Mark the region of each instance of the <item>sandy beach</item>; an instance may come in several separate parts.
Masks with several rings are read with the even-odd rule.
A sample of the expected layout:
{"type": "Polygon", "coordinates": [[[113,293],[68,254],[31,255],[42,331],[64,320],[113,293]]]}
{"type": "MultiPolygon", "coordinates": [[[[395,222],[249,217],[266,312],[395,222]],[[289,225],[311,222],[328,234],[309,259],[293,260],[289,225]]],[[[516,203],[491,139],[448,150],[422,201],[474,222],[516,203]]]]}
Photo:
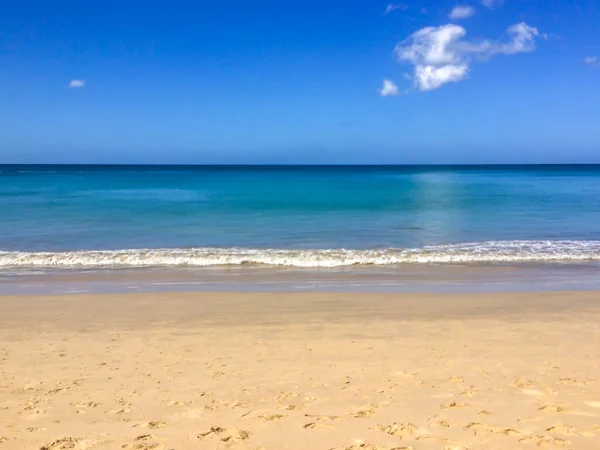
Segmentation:
{"type": "Polygon", "coordinates": [[[505,449],[526,448],[599,449],[600,441],[600,292],[553,293],[453,295],[375,294],[328,294],[172,293],[30,297],[0,297],[0,449],[389,449],[505,449]]]}

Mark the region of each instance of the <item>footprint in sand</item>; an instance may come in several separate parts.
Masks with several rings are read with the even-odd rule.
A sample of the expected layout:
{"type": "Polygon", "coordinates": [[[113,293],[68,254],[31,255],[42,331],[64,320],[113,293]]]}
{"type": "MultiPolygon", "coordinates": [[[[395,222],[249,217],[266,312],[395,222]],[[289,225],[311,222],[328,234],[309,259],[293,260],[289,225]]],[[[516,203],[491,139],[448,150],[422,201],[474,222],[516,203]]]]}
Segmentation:
{"type": "Polygon", "coordinates": [[[42,409],[36,409],[34,410],[28,411],[27,413],[21,412],[18,413],[21,419],[26,420],[35,420],[40,418],[41,417],[46,416],[46,410],[42,409]]]}
{"type": "Polygon", "coordinates": [[[169,405],[172,406],[188,406],[192,404],[193,402],[192,400],[188,400],[186,401],[173,401],[169,402],[169,405]]]}
{"type": "Polygon", "coordinates": [[[447,403],[440,406],[441,409],[460,408],[467,408],[468,406],[469,405],[465,403],[449,402],[451,403],[447,403]]]}
{"type": "Polygon", "coordinates": [[[550,445],[561,447],[569,446],[572,443],[569,441],[557,438],[553,438],[548,436],[533,435],[529,435],[519,440],[520,443],[527,444],[533,444],[537,446],[550,445]]]}
{"type": "Polygon", "coordinates": [[[531,386],[535,383],[531,381],[523,379],[518,379],[514,381],[514,386],[521,388],[526,388],[531,386]]]}
{"type": "Polygon", "coordinates": [[[366,405],[352,409],[349,413],[350,416],[357,418],[364,418],[373,416],[375,414],[375,410],[373,406],[371,405],[366,405]]]}
{"type": "Polygon", "coordinates": [[[475,435],[477,435],[486,432],[488,433],[493,432],[493,428],[487,425],[482,423],[478,423],[474,422],[469,424],[465,427],[465,430],[468,430],[473,431],[475,435]]]}
{"type": "Polygon", "coordinates": [[[164,428],[167,426],[166,422],[162,421],[151,421],[146,423],[138,424],[133,425],[134,428],[142,428],[157,429],[164,428]]]}
{"type": "Polygon", "coordinates": [[[339,422],[345,420],[341,417],[337,416],[323,416],[306,414],[305,417],[312,418],[316,421],[308,423],[303,426],[304,429],[313,429],[318,428],[335,429],[335,427],[330,423],[335,422],[339,422]]]}
{"type": "Polygon", "coordinates": [[[159,450],[164,449],[164,444],[154,441],[158,438],[151,434],[146,434],[135,437],[135,443],[122,446],[122,448],[126,449],[145,450],[159,450]]]}
{"type": "Polygon", "coordinates": [[[429,435],[425,435],[416,438],[417,441],[425,443],[447,443],[448,441],[449,440],[438,436],[429,435]]]}
{"type": "Polygon", "coordinates": [[[128,407],[131,406],[131,402],[122,397],[115,399],[115,402],[122,406],[128,407]]]}
{"type": "Polygon", "coordinates": [[[157,443],[153,443],[137,442],[139,443],[131,444],[126,444],[122,446],[123,449],[140,450],[160,450],[164,449],[164,445],[157,443]]]}
{"type": "Polygon", "coordinates": [[[221,427],[215,426],[217,427],[212,427],[208,430],[204,432],[198,434],[198,439],[211,438],[216,438],[223,442],[234,443],[244,441],[250,438],[251,436],[249,432],[244,430],[238,429],[226,429],[221,427]]]}
{"type": "Polygon", "coordinates": [[[76,448],[77,444],[79,443],[80,439],[70,437],[66,437],[51,442],[42,446],[39,450],[54,450],[71,449],[76,448]]]}
{"type": "Polygon", "coordinates": [[[516,421],[519,423],[528,423],[540,421],[543,418],[539,416],[535,417],[528,416],[530,417],[518,418],[516,421]]]}
{"type": "Polygon", "coordinates": [[[587,384],[585,381],[582,381],[570,378],[561,378],[559,381],[560,384],[570,385],[579,387],[584,386],[587,384]]]}
{"type": "Polygon", "coordinates": [[[45,413],[45,410],[41,409],[40,405],[41,401],[39,398],[35,397],[30,397],[32,398],[29,398],[26,404],[23,409],[25,411],[32,411],[32,413],[45,413]]]}
{"type": "Polygon", "coordinates": [[[440,420],[434,423],[435,426],[442,428],[454,428],[459,426],[459,424],[455,422],[451,421],[444,420],[440,420]]]}
{"type": "Polygon", "coordinates": [[[101,444],[107,444],[108,440],[100,441],[93,439],[84,439],[69,437],[65,437],[60,439],[55,440],[40,447],[40,450],[67,450],[65,449],[83,450],[97,446],[101,444]]]}
{"type": "Polygon", "coordinates": [[[228,401],[221,399],[216,399],[211,401],[211,403],[204,406],[204,410],[215,411],[220,411],[224,410],[240,408],[245,406],[244,404],[238,401],[228,401]]]}
{"type": "Polygon", "coordinates": [[[567,408],[563,406],[557,405],[544,405],[540,407],[539,406],[538,410],[548,412],[560,413],[564,413],[567,412],[567,408]]]}
{"type": "Polygon", "coordinates": [[[501,434],[508,436],[519,436],[523,434],[518,431],[510,428],[503,428],[493,427],[483,423],[473,422],[466,426],[465,429],[473,431],[475,435],[486,433],[490,433],[501,434]]]}
{"type": "Polygon", "coordinates": [[[326,423],[316,422],[311,422],[306,424],[302,427],[305,429],[310,430],[318,428],[324,428],[330,430],[332,430],[336,428],[330,424],[326,423]]]}
{"type": "Polygon", "coordinates": [[[494,430],[495,433],[502,434],[508,436],[518,436],[522,435],[522,433],[516,430],[508,428],[498,428],[494,430]]]}
{"type": "Polygon", "coordinates": [[[465,378],[463,377],[457,376],[453,376],[448,379],[449,382],[456,384],[464,383],[465,382],[465,378]]]}
{"type": "Polygon", "coordinates": [[[155,438],[155,436],[151,434],[146,434],[144,435],[140,435],[135,438],[136,441],[147,441],[151,440],[155,438]]]}
{"type": "Polygon", "coordinates": [[[546,431],[557,434],[560,434],[564,436],[577,436],[578,434],[576,428],[575,428],[571,426],[562,424],[559,424],[554,426],[547,429],[546,430],[546,431]]]}
{"type": "Polygon", "coordinates": [[[321,415],[305,414],[305,417],[314,418],[319,421],[330,422],[339,422],[344,420],[344,418],[340,416],[330,415],[321,415]]]}
{"type": "Polygon", "coordinates": [[[288,410],[288,411],[295,410],[303,409],[305,405],[301,404],[289,404],[282,407],[277,408],[279,409],[288,410]]]}
{"type": "Polygon", "coordinates": [[[593,437],[597,436],[593,433],[589,432],[582,432],[578,431],[575,427],[568,425],[562,424],[558,424],[545,430],[555,434],[559,434],[565,436],[593,437]]]}
{"type": "Polygon", "coordinates": [[[59,387],[52,389],[47,392],[47,394],[51,395],[52,394],[56,394],[70,389],[70,387],[63,387],[59,385],[59,387]]]}
{"type": "Polygon", "coordinates": [[[284,400],[291,398],[298,397],[298,394],[294,392],[282,392],[274,398],[275,401],[279,403],[280,403],[284,400]]]}
{"type": "Polygon", "coordinates": [[[414,425],[410,423],[404,423],[398,424],[395,423],[387,426],[378,425],[372,428],[379,431],[384,433],[402,438],[406,435],[411,435],[415,433],[418,428],[414,425]]]}
{"type": "Polygon", "coordinates": [[[94,402],[79,402],[77,403],[70,403],[72,404],[70,405],[76,409],[75,413],[78,414],[86,414],[88,408],[95,408],[99,406],[99,404],[94,402]]]}
{"type": "Polygon", "coordinates": [[[459,394],[462,396],[466,396],[469,397],[478,396],[479,394],[475,392],[467,390],[468,391],[463,391],[459,394]]]}
{"type": "Polygon", "coordinates": [[[284,416],[280,414],[263,414],[258,416],[259,419],[267,421],[274,421],[281,420],[284,416]]]}
{"type": "Polygon", "coordinates": [[[80,408],[95,408],[99,406],[101,404],[91,401],[87,402],[81,402],[73,403],[69,404],[73,407],[80,408]]]}

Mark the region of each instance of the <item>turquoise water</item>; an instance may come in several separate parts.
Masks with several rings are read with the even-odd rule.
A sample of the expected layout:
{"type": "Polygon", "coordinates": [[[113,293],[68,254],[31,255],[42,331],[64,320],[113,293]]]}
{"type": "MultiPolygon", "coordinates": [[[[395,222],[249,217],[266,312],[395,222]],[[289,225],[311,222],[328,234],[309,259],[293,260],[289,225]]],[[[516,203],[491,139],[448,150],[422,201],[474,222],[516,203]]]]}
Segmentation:
{"type": "Polygon", "coordinates": [[[307,267],[333,267],[349,265],[390,265],[406,263],[441,263],[535,261],[600,261],[600,166],[342,167],[268,167],[0,166],[0,268],[72,267],[215,266],[249,264],[307,267]]]}

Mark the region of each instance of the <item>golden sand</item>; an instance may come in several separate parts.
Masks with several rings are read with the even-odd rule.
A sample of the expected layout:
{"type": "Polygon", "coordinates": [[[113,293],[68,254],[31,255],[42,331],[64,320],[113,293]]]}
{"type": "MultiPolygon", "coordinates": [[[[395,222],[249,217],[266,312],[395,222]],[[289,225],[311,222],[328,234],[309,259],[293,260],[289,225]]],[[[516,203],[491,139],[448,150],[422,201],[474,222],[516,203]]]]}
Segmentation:
{"type": "Polygon", "coordinates": [[[0,297],[0,449],[447,449],[600,449],[600,293],[596,292],[471,295],[321,294],[146,294],[49,297],[0,297]]]}

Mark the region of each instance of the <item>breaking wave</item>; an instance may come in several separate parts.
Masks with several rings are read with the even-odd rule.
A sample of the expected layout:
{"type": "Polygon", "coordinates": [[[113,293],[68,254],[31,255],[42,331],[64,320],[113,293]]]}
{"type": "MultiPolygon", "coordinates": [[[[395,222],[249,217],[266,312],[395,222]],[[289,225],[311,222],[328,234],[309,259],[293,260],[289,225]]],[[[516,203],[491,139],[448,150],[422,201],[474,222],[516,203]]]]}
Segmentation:
{"type": "Polygon", "coordinates": [[[336,249],[310,250],[276,249],[208,248],[172,249],[134,249],[95,251],[46,252],[0,252],[0,269],[13,268],[91,268],[184,267],[230,266],[251,265],[283,266],[305,268],[328,268],[359,265],[391,265],[413,263],[421,264],[519,262],[573,262],[600,261],[600,241],[492,241],[486,242],[432,246],[408,249],[372,249],[368,250],[336,249]]]}

